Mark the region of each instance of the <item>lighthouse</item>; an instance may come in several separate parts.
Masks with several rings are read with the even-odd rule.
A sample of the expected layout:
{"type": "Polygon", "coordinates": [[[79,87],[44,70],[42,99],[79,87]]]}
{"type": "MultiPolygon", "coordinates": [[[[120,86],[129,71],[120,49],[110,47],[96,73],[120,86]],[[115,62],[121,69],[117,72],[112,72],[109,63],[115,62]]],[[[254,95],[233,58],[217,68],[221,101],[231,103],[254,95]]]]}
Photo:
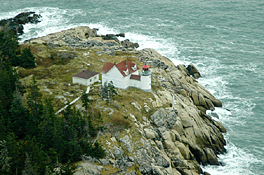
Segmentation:
{"type": "Polygon", "coordinates": [[[142,72],[140,73],[141,75],[141,89],[147,92],[151,92],[151,75],[153,73],[149,71],[149,67],[145,62],[145,64],[142,68],[142,72]]]}

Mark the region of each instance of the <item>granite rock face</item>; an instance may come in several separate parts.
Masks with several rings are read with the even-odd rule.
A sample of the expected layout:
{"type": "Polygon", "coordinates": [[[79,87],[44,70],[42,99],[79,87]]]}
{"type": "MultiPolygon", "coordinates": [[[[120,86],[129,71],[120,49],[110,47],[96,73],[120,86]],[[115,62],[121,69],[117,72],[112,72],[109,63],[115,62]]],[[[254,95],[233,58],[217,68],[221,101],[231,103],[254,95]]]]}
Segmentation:
{"type": "MultiPolygon", "coordinates": [[[[120,174],[138,174],[133,171],[128,172],[124,171],[134,166],[141,174],[180,175],[178,174],[191,175],[205,174],[199,165],[219,165],[217,155],[225,152],[225,141],[223,135],[226,131],[223,125],[206,114],[206,110],[213,110],[217,107],[221,107],[222,103],[218,100],[197,81],[201,73],[191,63],[187,68],[183,65],[179,65],[175,66],[171,61],[152,49],[134,50],[137,46],[135,43],[130,46],[115,39],[116,35],[107,35],[108,39],[106,39],[102,36],[97,35],[97,30],[85,26],[75,28],[35,39],[25,41],[26,44],[33,43],[56,45],[64,45],[72,47],[92,48],[101,50],[100,53],[113,54],[117,51],[129,53],[136,53],[137,59],[150,65],[150,69],[153,73],[152,78],[152,82],[159,88],[151,92],[155,99],[150,99],[152,106],[148,106],[147,117],[142,117],[141,119],[133,114],[127,114],[134,124],[131,128],[126,129],[122,134],[116,134],[108,139],[102,135],[105,145],[107,156],[103,159],[95,161],[103,166],[111,166],[120,170],[120,174]]],[[[135,101],[130,104],[138,112],[144,112],[146,107],[135,101]]],[[[94,174],[103,168],[97,165],[91,169],[94,169],[94,174]]],[[[86,165],[80,164],[79,171],[75,174],[81,173],[86,165]]],[[[89,173],[88,170],[82,174],[89,173]]],[[[106,132],[105,135],[110,134],[106,132]]]]}

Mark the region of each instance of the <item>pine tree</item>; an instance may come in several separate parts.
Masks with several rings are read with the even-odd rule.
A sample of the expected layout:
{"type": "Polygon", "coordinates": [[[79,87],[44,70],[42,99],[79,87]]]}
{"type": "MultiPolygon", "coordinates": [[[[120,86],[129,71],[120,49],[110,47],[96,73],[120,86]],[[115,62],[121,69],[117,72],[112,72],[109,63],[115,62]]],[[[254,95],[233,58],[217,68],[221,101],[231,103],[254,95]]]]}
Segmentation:
{"type": "Polygon", "coordinates": [[[25,167],[23,171],[22,169],[22,175],[36,175],[38,174],[35,166],[31,165],[34,163],[32,163],[32,159],[30,155],[26,152],[26,154],[25,167]]]}
{"type": "Polygon", "coordinates": [[[110,101],[111,99],[113,104],[114,98],[117,94],[117,92],[115,90],[115,86],[114,86],[112,81],[111,80],[108,84],[108,88],[110,99],[110,101]]]}
{"type": "Polygon", "coordinates": [[[33,76],[31,85],[29,87],[27,99],[27,103],[29,111],[30,111],[30,123],[32,128],[31,130],[31,134],[36,135],[37,135],[37,132],[38,126],[41,121],[41,117],[43,113],[43,104],[41,100],[42,96],[37,85],[37,81],[36,81],[34,76],[33,76]]]}
{"type": "Polygon", "coordinates": [[[4,140],[6,138],[7,128],[6,126],[6,122],[3,115],[2,117],[0,114],[0,140],[4,140]]]}
{"type": "Polygon", "coordinates": [[[19,65],[25,68],[35,68],[36,66],[35,62],[35,58],[31,52],[31,50],[29,46],[28,48],[24,48],[22,51],[21,55],[19,56],[17,60],[18,60],[18,65],[19,65]]]}
{"type": "Polygon", "coordinates": [[[2,58],[1,62],[2,61],[3,61],[7,63],[11,63],[12,65],[17,66],[16,62],[17,60],[17,54],[19,54],[19,45],[17,36],[13,32],[6,29],[0,31],[0,58],[2,58]]]}
{"type": "Polygon", "coordinates": [[[13,131],[18,137],[19,138],[23,138],[27,133],[27,126],[29,126],[29,115],[28,111],[21,101],[22,96],[17,92],[19,91],[15,91],[13,100],[11,104],[9,119],[9,123],[11,124],[9,127],[12,133],[13,131]]]}
{"type": "Polygon", "coordinates": [[[8,151],[8,157],[12,158],[11,159],[10,164],[10,172],[5,174],[11,174],[9,175],[16,174],[13,172],[20,172],[21,167],[22,165],[20,157],[19,159],[20,152],[19,148],[19,144],[16,139],[18,139],[17,138],[14,133],[9,133],[6,137],[6,142],[5,147],[8,151]]]}
{"type": "Polygon", "coordinates": [[[7,154],[9,154],[7,146],[7,142],[4,140],[2,141],[0,141],[0,167],[1,167],[0,171],[2,171],[8,173],[11,171],[11,157],[9,157],[9,155],[7,154]]]}
{"type": "MultiPolygon", "coordinates": [[[[0,102],[2,103],[2,107],[7,111],[3,111],[6,115],[8,111],[9,111],[11,102],[12,102],[13,98],[13,94],[16,89],[16,85],[18,82],[18,77],[16,73],[12,67],[8,64],[6,63],[0,64],[0,102]]],[[[1,111],[0,113],[1,115],[1,111]]]]}
{"type": "Polygon", "coordinates": [[[82,96],[82,107],[86,108],[85,109],[85,110],[86,116],[85,114],[86,118],[88,114],[89,102],[88,94],[87,94],[84,92],[82,96]]]}

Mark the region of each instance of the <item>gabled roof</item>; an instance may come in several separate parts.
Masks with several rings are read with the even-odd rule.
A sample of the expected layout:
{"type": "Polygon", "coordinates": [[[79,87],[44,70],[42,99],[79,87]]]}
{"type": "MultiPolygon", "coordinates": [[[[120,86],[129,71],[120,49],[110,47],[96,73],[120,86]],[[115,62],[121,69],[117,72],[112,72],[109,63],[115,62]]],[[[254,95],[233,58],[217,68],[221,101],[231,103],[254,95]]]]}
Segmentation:
{"type": "Polygon", "coordinates": [[[141,76],[139,75],[134,75],[132,74],[130,78],[131,79],[140,81],[141,80],[141,76]]]}
{"type": "Polygon", "coordinates": [[[88,79],[98,74],[98,72],[95,72],[87,70],[82,70],[82,71],[74,75],[71,76],[73,77],[77,77],[81,78],[88,79]]]}
{"type": "Polygon", "coordinates": [[[125,77],[138,70],[139,69],[134,62],[133,64],[132,62],[128,60],[125,60],[117,64],[116,65],[112,63],[108,63],[108,62],[105,63],[101,72],[103,73],[107,73],[114,65],[116,66],[116,67],[123,76],[125,77]]]}
{"type": "Polygon", "coordinates": [[[107,62],[106,62],[103,67],[101,72],[106,74],[115,64],[107,62]]]}

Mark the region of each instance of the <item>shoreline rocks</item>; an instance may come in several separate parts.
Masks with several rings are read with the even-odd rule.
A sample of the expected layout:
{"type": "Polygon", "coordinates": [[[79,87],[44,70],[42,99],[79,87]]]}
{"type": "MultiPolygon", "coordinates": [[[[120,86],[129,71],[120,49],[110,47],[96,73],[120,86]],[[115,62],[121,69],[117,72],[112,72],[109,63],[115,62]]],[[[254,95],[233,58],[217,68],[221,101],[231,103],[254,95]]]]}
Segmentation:
{"type": "Polygon", "coordinates": [[[20,35],[24,33],[23,30],[24,29],[23,25],[27,23],[33,23],[35,24],[40,22],[41,15],[39,14],[35,14],[35,12],[23,12],[21,13],[20,13],[13,18],[6,19],[2,20],[0,20],[0,27],[3,27],[7,29],[8,30],[13,31],[16,35],[20,35]]]}
{"type": "MultiPolygon", "coordinates": [[[[152,82],[156,82],[159,89],[152,92],[153,98],[149,107],[148,117],[143,116],[140,120],[132,114],[128,114],[132,118],[134,131],[130,133],[130,128],[126,129],[122,134],[118,134],[110,139],[103,138],[107,155],[104,159],[95,161],[103,166],[111,166],[120,170],[120,174],[137,174],[133,171],[127,173],[125,169],[136,166],[142,174],[158,174],[189,175],[208,174],[202,170],[200,165],[221,165],[217,159],[217,155],[225,152],[226,142],[222,134],[227,132],[223,125],[206,114],[206,110],[213,110],[217,107],[221,107],[222,103],[218,100],[197,81],[200,76],[199,72],[195,66],[191,64],[186,67],[183,65],[175,65],[168,59],[152,49],[135,50],[137,44],[125,40],[126,44],[114,39],[125,34],[110,34],[103,36],[97,36],[97,29],[91,29],[86,26],[82,26],[52,34],[39,38],[29,40],[24,42],[24,44],[35,44],[33,43],[48,45],[90,48],[99,49],[98,54],[113,54],[117,51],[128,53],[136,53],[138,60],[150,64],[150,68],[153,73],[152,82]],[[138,135],[136,141],[134,135],[138,135]]],[[[145,107],[140,105],[136,101],[130,104],[138,111],[143,112],[145,107]]],[[[82,174],[80,171],[74,174],[82,174]]],[[[98,166],[93,169],[99,170],[98,166]]],[[[106,131],[105,135],[110,134],[106,131]]],[[[99,167],[100,170],[104,168],[99,167]]]]}

